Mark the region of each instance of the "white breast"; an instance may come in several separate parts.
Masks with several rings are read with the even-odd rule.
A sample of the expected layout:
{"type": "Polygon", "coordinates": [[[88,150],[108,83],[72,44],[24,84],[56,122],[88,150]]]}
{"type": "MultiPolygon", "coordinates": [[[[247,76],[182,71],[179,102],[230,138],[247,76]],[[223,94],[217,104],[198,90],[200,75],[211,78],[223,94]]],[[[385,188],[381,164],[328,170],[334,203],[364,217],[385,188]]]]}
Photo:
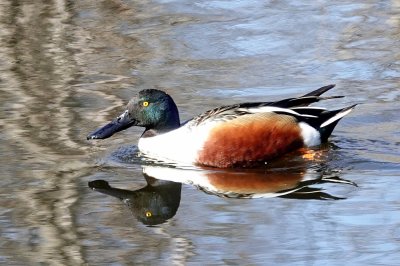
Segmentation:
{"type": "Polygon", "coordinates": [[[141,152],[150,157],[167,161],[177,162],[191,164],[197,162],[198,152],[202,150],[204,144],[208,136],[212,125],[203,125],[196,127],[189,127],[186,125],[172,131],[152,137],[140,138],[138,143],[138,147],[141,152]]]}

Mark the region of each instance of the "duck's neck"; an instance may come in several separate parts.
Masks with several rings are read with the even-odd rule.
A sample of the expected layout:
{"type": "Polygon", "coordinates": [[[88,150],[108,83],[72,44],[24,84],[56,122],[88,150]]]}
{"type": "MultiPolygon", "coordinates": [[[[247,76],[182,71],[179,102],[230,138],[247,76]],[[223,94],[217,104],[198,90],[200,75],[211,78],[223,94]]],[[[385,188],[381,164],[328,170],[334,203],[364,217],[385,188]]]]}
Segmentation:
{"type": "Polygon", "coordinates": [[[150,126],[146,127],[142,137],[149,137],[169,132],[170,131],[174,130],[180,127],[180,122],[179,113],[176,105],[172,102],[166,110],[164,110],[162,117],[158,122],[150,126]]]}
{"type": "Polygon", "coordinates": [[[178,120],[178,124],[171,125],[167,125],[160,127],[155,127],[157,128],[152,127],[150,128],[146,128],[141,137],[153,137],[157,135],[169,132],[180,127],[180,124],[178,120]]]}

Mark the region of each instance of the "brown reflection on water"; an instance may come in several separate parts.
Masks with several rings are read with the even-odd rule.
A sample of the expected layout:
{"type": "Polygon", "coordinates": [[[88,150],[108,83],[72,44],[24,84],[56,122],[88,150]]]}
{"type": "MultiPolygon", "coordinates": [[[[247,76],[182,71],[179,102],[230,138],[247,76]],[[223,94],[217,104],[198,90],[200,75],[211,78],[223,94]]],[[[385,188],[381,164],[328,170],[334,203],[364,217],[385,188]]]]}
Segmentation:
{"type": "MultiPolygon", "coordinates": [[[[88,120],[106,121],[106,113],[113,108],[123,105],[123,101],[112,93],[102,91],[98,86],[106,87],[122,80],[128,80],[131,84],[135,80],[122,75],[120,69],[115,69],[107,63],[98,62],[96,67],[88,71],[83,69],[102,52],[111,48],[87,43],[93,38],[101,38],[118,39],[111,32],[100,29],[90,32],[82,26],[75,25],[74,19],[82,14],[77,11],[80,7],[70,1],[5,1],[0,4],[1,50],[1,104],[2,108],[1,119],[3,155],[0,163],[11,169],[14,193],[12,194],[13,204],[17,209],[17,222],[10,216],[10,220],[15,222],[18,237],[15,241],[9,240],[3,255],[13,257],[16,248],[22,261],[28,263],[39,263],[80,265],[84,263],[82,246],[79,239],[74,208],[79,201],[79,178],[89,173],[91,166],[86,163],[88,148],[84,140],[85,133],[78,127],[88,120]],[[108,107],[99,112],[92,110],[82,114],[74,109],[88,105],[92,94],[104,100],[104,105],[108,107]],[[23,242],[19,238],[23,235],[28,236],[23,242]],[[107,75],[101,74],[104,69],[107,75]]],[[[10,206],[9,200],[2,199],[2,206],[10,206]]],[[[130,45],[134,47],[137,42],[132,37],[130,45]]],[[[4,228],[2,233],[8,235],[8,229],[4,228]]],[[[137,48],[130,51],[141,54],[137,48]]],[[[118,65],[122,68],[127,66],[123,64],[118,65]]],[[[110,57],[116,54],[111,52],[110,57]]]]}
{"type": "Polygon", "coordinates": [[[2,74],[3,81],[1,93],[4,113],[2,126],[10,155],[17,149],[22,153],[22,158],[11,157],[8,163],[16,169],[16,174],[22,184],[26,178],[26,185],[16,188],[13,199],[20,212],[17,223],[19,237],[25,230],[27,237],[25,246],[15,242],[3,252],[14,252],[13,245],[19,250],[19,255],[28,263],[59,263],[80,264],[84,262],[80,245],[78,244],[75,220],[72,214],[72,208],[78,200],[77,183],[70,182],[83,174],[85,165],[76,158],[71,160],[68,155],[83,155],[84,148],[80,148],[80,143],[71,138],[75,133],[71,132],[76,116],[65,103],[71,96],[71,91],[67,89],[76,72],[77,65],[68,46],[72,41],[74,32],[66,23],[72,17],[63,1],[47,2],[27,2],[10,1],[1,3],[1,28],[6,30],[1,39],[1,57],[8,63],[2,74]],[[39,187],[34,185],[35,181],[45,185],[39,187]]]}
{"type": "Polygon", "coordinates": [[[87,62],[91,56],[95,55],[100,47],[91,47],[86,43],[90,37],[83,29],[74,25],[73,20],[75,7],[59,0],[53,3],[21,4],[10,5],[4,13],[9,16],[4,27],[8,29],[8,34],[3,39],[7,48],[3,53],[8,62],[12,62],[4,74],[9,84],[4,85],[4,94],[8,99],[6,103],[9,114],[6,119],[13,122],[3,124],[18,142],[31,151],[42,156],[47,156],[48,161],[57,161],[57,152],[63,149],[63,154],[78,155],[83,155],[87,148],[76,125],[82,124],[85,119],[102,120],[107,112],[113,108],[123,106],[123,100],[112,94],[93,89],[97,84],[111,83],[129,78],[118,75],[113,76],[110,70],[107,75],[101,76],[102,68],[108,68],[107,64],[99,66],[97,71],[93,73],[93,77],[100,80],[90,80],[91,87],[83,80],[79,80],[82,65],[82,61],[87,62]],[[104,99],[106,108],[99,112],[90,111],[84,114],[77,113],[74,108],[85,105],[84,98],[80,99],[76,94],[95,94],[104,99]]]}

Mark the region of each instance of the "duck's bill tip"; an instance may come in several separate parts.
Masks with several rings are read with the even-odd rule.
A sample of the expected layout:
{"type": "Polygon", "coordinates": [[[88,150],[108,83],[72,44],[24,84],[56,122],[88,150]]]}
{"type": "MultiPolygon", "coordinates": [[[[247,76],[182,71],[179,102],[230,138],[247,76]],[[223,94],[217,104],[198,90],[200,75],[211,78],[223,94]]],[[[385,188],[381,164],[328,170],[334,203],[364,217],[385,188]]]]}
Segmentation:
{"type": "Polygon", "coordinates": [[[90,188],[94,190],[101,189],[107,189],[111,188],[111,187],[107,181],[101,180],[96,180],[88,182],[89,189],[90,188]]]}
{"type": "Polygon", "coordinates": [[[93,139],[97,139],[97,136],[92,134],[88,134],[90,135],[87,135],[86,139],[89,140],[93,139]]]}
{"type": "Polygon", "coordinates": [[[105,139],[112,136],[114,134],[118,132],[126,129],[137,124],[136,120],[130,118],[127,111],[125,111],[125,112],[114,120],[92,132],[88,135],[87,136],[87,140],[98,139],[105,139]]]}

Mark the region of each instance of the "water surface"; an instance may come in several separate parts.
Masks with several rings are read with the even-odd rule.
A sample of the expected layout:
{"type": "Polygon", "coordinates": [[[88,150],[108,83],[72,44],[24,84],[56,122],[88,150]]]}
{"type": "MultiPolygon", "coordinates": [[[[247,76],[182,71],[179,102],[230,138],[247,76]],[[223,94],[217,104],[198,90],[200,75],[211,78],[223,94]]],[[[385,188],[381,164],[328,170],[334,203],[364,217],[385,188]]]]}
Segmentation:
{"type": "Polygon", "coordinates": [[[400,67],[400,2],[355,3],[351,1],[310,2],[286,1],[88,1],[64,1],[3,1],[0,5],[0,172],[0,262],[7,265],[51,265],[216,264],[376,265],[397,265],[400,260],[399,199],[397,186],[400,175],[399,89],[400,67]],[[130,129],[104,141],[88,142],[85,137],[87,133],[118,115],[132,95],[144,88],[162,88],[174,97],[183,121],[215,106],[248,101],[268,101],[300,95],[332,82],[338,85],[329,95],[345,95],[347,98],[320,103],[327,107],[336,108],[359,103],[355,111],[339,123],[328,145],[322,148],[322,158],[310,162],[295,156],[253,171],[227,172],[196,168],[181,170],[169,167],[143,174],[143,160],[136,156],[136,145],[141,129],[130,129]],[[144,220],[156,217],[158,212],[163,218],[150,227],[144,220]],[[142,196],[142,206],[125,199],[142,196]],[[107,195],[109,187],[119,189],[117,194],[107,195]]]}

